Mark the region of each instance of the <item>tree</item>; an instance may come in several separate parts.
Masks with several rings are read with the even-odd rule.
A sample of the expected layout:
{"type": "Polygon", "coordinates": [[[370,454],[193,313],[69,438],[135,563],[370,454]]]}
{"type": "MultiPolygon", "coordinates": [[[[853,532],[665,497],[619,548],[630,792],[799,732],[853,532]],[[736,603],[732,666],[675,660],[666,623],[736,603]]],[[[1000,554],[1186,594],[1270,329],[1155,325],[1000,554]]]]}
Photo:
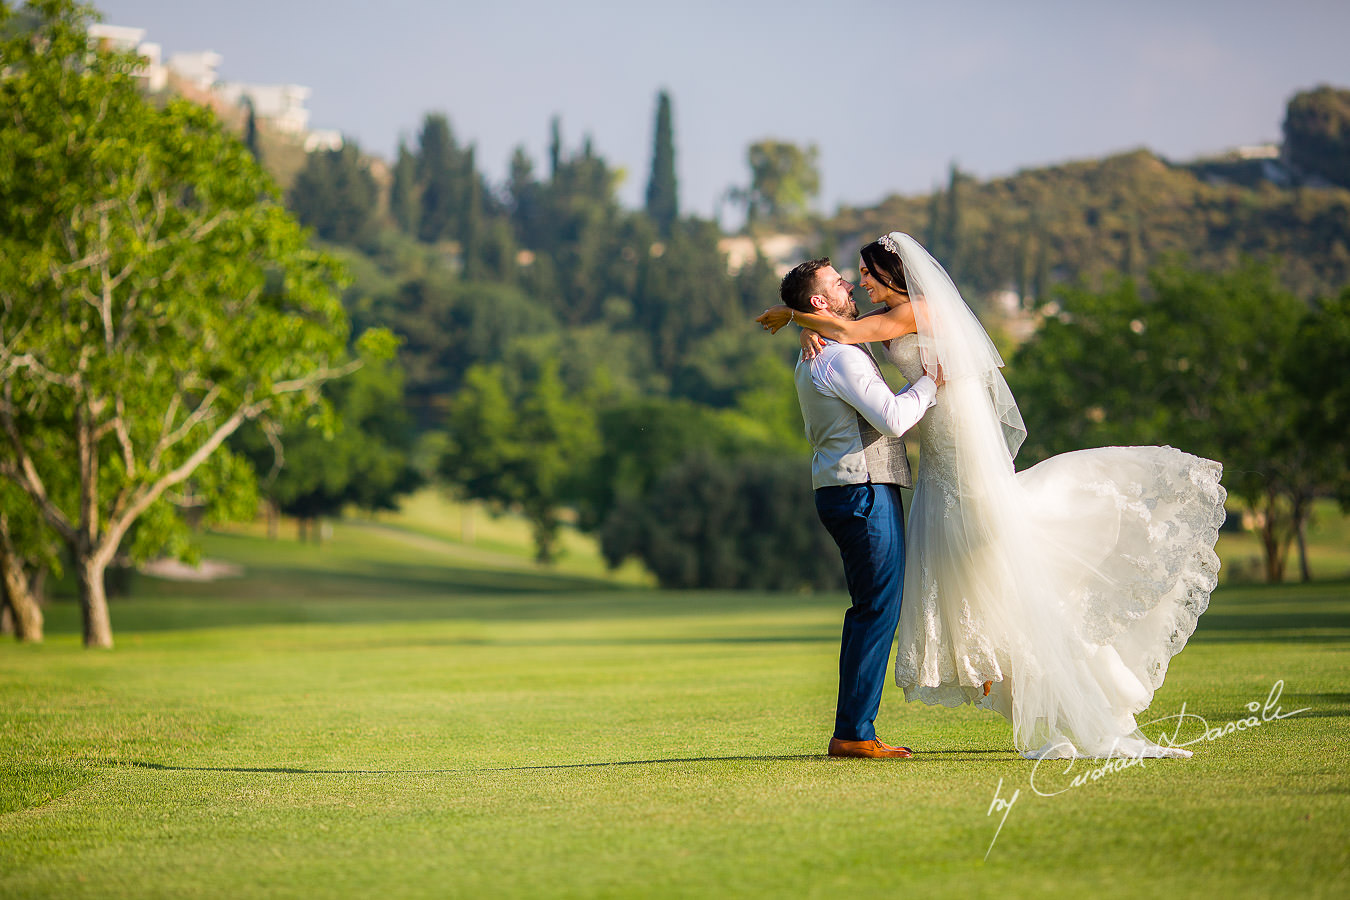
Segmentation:
{"type": "Polygon", "coordinates": [[[931,254],[936,254],[941,250],[942,234],[942,192],[940,188],[935,188],[929,198],[925,231],[925,244],[931,254]]]}
{"type": "Polygon", "coordinates": [[[5,618],[5,633],[12,632],[18,640],[37,643],[43,640],[42,585],[48,570],[58,566],[53,537],[25,493],[12,483],[0,479],[0,618],[5,618]]]}
{"type": "Polygon", "coordinates": [[[819,193],[818,148],[813,144],[804,149],[792,143],[773,140],[763,140],[750,145],[746,154],[751,173],[751,187],[740,196],[747,206],[747,223],[751,225],[761,224],[784,225],[799,223],[808,214],[810,204],[819,193]]]}
{"type": "Polygon", "coordinates": [[[658,93],[658,103],[654,130],[652,163],[646,196],[646,211],[656,225],[659,233],[663,236],[668,235],[673,224],[678,217],[678,197],[674,155],[674,147],[670,97],[665,90],[658,93]]]}
{"type": "Polygon", "coordinates": [[[503,360],[510,342],[524,336],[553,332],[558,327],[549,310],[534,303],[529,296],[511,285],[456,281],[441,276],[409,280],[398,286],[392,295],[378,298],[369,318],[383,323],[399,337],[398,359],[406,382],[406,402],[421,426],[440,426],[451,396],[461,388],[466,371],[476,364],[503,360]]]}
{"type": "Polygon", "coordinates": [[[347,323],[334,285],[340,274],[332,260],[308,248],[304,232],[280,204],[276,189],[241,142],[226,132],[210,111],[179,100],[155,107],[142,97],[131,74],[139,60],[90,48],[85,9],[68,0],[36,0],[37,31],[7,37],[0,44],[6,74],[0,78],[0,156],[8,161],[0,170],[0,423],[8,451],[0,457],[0,475],[19,487],[69,551],[79,589],[86,646],[112,646],[103,573],[130,535],[135,553],[168,540],[164,529],[178,520],[167,493],[198,479],[208,496],[225,494],[249,474],[221,445],[241,424],[271,410],[281,413],[315,402],[320,383],[341,374],[347,323]]]}
{"type": "Polygon", "coordinates": [[[962,217],[963,183],[968,179],[953,161],[949,168],[949,184],[944,196],[946,207],[942,220],[941,258],[947,271],[955,281],[961,277],[963,250],[963,232],[962,217]]]}
{"type": "Polygon", "coordinates": [[[394,167],[390,198],[390,211],[395,223],[405,234],[414,235],[418,233],[420,214],[420,200],[416,169],[416,158],[400,140],[396,163],[394,167]]]}
{"type": "Polygon", "coordinates": [[[1011,376],[1029,432],[1022,459],[1026,464],[1056,452],[1114,444],[1169,444],[1223,462],[1228,490],[1253,512],[1264,551],[1266,578],[1282,580],[1289,548],[1310,511],[1310,501],[1322,477],[1319,460],[1296,426],[1301,404],[1284,373],[1295,331],[1305,314],[1305,305],[1279,285],[1270,266],[1249,262],[1218,274],[1175,264],[1151,272],[1149,297],[1124,277],[1099,293],[1085,289],[1062,291],[1063,313],[1047,320],[1015,356],[1011,376]]]}
{"type": "Polygon", "coordinates": [[[1323,85],[1313,90],[1301,92],[1289,100],[1283,125],[1285,155],[1289,162],[1308,174],[1317,175],[1342,187],[1350,187],[1350,90],[1323,85]]]}
{"type": "Polygon", "coordinates": [[[466,198],[463,152],[456,141],[447,118],[442,114],[428,114],[425,119],[419,138],[416,172],[419,186],[421,208],[417,235],[422,241],[431,242],[458,237],[462,222],[463,209],[466,198]]]}
{"type": "Polygon", "coordinates": [[[477,365],[468,371],[462,390],[455,397],[450,418],[450,446],[441,463],[440,472],[469,497],[486,501],[499,508],[520,507],[532,526],[538,562],[549,563],[556,557],[561,505],[576,495],[579,477],[598,448],[593,409],[587,404],[565,397],[555,361],[545,360],[536,373],[510,373],[501,365],[477,365]]]}
{"type": "Polygon", "coordinates": [[[540,219],[542,211],[542,187],[535,177],[533,163],[523,147],[517,146],[514,150],[510,163],[507,187],[508,210],[511,223],[519,239],[528,246],[538,247],[541,229],[540,219]]]}
{"type": "Polygon", "coordinates": [[[550,133],[549,156],[550,165],[549,176],[551,180],[556,178],[560,169],[562,148],[560,117],[554,116],[550,121],[550,133]]]}
{"type": "Polygon", "coordinates": [[[521,235],[521,243],[536,253],[536,260],[526,281],[533,297],[551,299],[555,314],[567,324],[580,325],[598,319],[609,296],[629,293],[616,285],[619,271],[633,269],[637,253],[648,253],[651,241],[642,242],[626,252],[620,245],[630,220],[642,217],[626,216],[617,202],[616,191],[621,175],[596,153],[588,136],[579,151],[563,156],[560,148],[553,176],[542,192],[541,229],[532,236],[521,235]]]}
{"type": "MultiPolygon", "coordinates": [[[[1350,510],[1350,388],[1343,374],[1350,370],[1350,285],[1337,296],[1315,304],[1299,324],[1285,361],[1284,374],[1295,394],[1294,436],[1308,456],[1308,501],[1314,495],[1329,494],[1338,500],[1343,510],[1350,510]]],[[[1305,517],[1299,520],[1296,536],[1302,580],[1312,580],[1306,550],[1305,517]]]]}
{"type": "Polygon", "coordinates": [[[843,581],[837,549],[815,514],[808,463],[802,458],[754,457],[723,459],[696,453],[669,468],[641,498],[627,498],[605,524],[603,540],[607,561],[614,567],[630,555],[639,557],[666,588],[766,589],[770,590],[837,589],[843,581]]]}
{"type": "Polygon", "coordinates": [[[747,320],[736,284],[727,272],[725,259],[717,247],[720,233],[712,223],[690,219],[678,223],[658,253],[649,252],[638,261],[638,276],[634,291],[634,322],[651,343],[653,361],[659,370],[672,374],[680,381],[680,369],[696,363],[694,349],[707,337],[733,324],[745,327],[747,320]]]}
{"type": "Polygon", "coordinates": [[[244,144],[257,161],[262,162],[262,153],[257,119],[255,105],[250,97],[245,97],[244,102],[246,110],[246,117],[244,135],[244,144]]]}
{"type": "Polygon", "coordinates": [[[462,271],[465,278],[471,280],[481,277],[484,236],[486,228],[484,204],[486,191],[475,167],[476,151],[474,146],[470,146],[464,156],[464,181],[466,189],[458,237],[461,248],[462,271]]]}
{"type": "Polygon", "coordinates": [[[339,150],[317,150],[308,155],[305,166],[297,176],[287,196],[287,204],[303,225],[313,227],[320,238],[342,244],[361,244],[372,235],[378,201],[378,188],[357,145],[346,140],[339,150]]]}
{"type": "Polygon", "coordinates": [[[349,504],[366,510],[395,509],[398,497],[418,487],[421,480],[412,467],[414,436],[404,402],[402,373],[392,359],[369,359],[358,371],[323,386],[334,415],[332,423],[311,423],[303,419],[285,423],[263,418],[241,430],[230,442],[249,458],[259,476],[260,490],[274,511],[294,516],[304,525],[320,517],[338,515],[349,504]]]}

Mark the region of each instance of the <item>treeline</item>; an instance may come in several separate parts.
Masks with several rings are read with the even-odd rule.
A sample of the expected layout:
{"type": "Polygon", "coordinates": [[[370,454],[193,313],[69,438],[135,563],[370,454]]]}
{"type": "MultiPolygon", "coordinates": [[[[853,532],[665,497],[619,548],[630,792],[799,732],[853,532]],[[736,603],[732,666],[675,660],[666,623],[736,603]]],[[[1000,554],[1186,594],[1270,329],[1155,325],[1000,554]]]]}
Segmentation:
{"type": "Polygon", "coordinates": [[[820,586],[838,584],[831,552],[812,520],[803,441],[792,398],[788,344],[758,339],[749,315],[772,296],[777,280],[765,259],[729,273],[716,224],[679,213],[671,99],[658,95],[646,208],[626,211],[614,195],[619,175],[586,139],[570,147],[557,120],[545,169],[517,151],[507,184],[491,185],[444,115],[427,115],[415,142],[388,171],[354,146],[310,155],[283,198],[265,174],[268,146],[248,116],[234,135],[210,111],[180,99],[143,96],[136,57],[89,44],[87,9],[70,0],[35,0],[21,14],[0,1],[0,149],[13,164],[0,175],[0,425],[0,608],[5,626],[30,641],[42,637],[41,597],[49,571],[74,575],[89,646],[111,646],[110,573],[161,554],[194,555],[189,527],[249,515],[264,500],[274,522],[285,512],[308,524],[350,506],[379,509],[428,479],[530,518],[540,560],[553,558],[564,507],[599,535],[611,561],[638,554],[671,586],[820,586]],[[722,472],[695,517],[652,519],[652,496],[684,501],[689,476],[709,468],[722,472]],[[794,477],[785,499],[770,491],[788,469],[794,477]],[[783,558],[774,547],[813,548],[783,558]]]}
{"type": "MultiPolygon", "coordinates": [[[[764,337],[749,319],[776,296],[776,272],[763,257],[729,273],[716,223],[680,213],[673,103],[658,94],[645,208],[625,210],[615,196],[618,175],[587,138],[570,145],[556,119],[543,166],[518,149],[505,184],[492,184],[445,115],[430,114],[390,168],[355,147],[312,154],[283,197],[266,173],[266,144],[229,133],[210,112],[181,100],[150,103],[138,89],[134,57],[89,48],[86,11],[71,0],[35,0],[20,19],[0,0],[0,154],[13,164],[0,170],[0,578],[7,621],[25,639],[41,637],[40,595],[48,572],[71,569],[81,600],[87,645],[111,646],[105,574],[159,554],[192,555],[189,525],[250,515],[259,503],[308,523],[352,505],[378,509],[427,480],[529,517],[540,561],[553,558],[564,516],[597,535],[611,563],[636,555],[668,586],[784,589],[839,585],[837,554],[812,512],[806,447],[791,380],[792,341],[764,337]]],[[[756,232],[817,227],[851,255],[864,236],[899,227],[923,234],[969,294],[1023,285],[1045,320],[1010,372],[1032,431],[1029,455],[1106,442],[1170,441],[1232,463],[1230,485],[1262,522],[1271,578],[1302,531],[1311,497],[1346,492],[1347,399],[1337,379],[1347,363],[1344,191],[1329,176],[1291,188],[1214,184],[1141,153],[979,184],[954,169],[946,191],[815,221],[806,210],[817,185],[814,151],[766,140],[749,148],[750,185],[737,194],[756,232]],[[1159,267],[1160,255],[1190,248],[1191,261],[1159,267]],[[1261,252],[1266,263],[1239,264],[1244,252],[1261,252]]],[[[1321,135],[1297,165],[1336,168],[1340,146],[1291,105],[1292,130],[1321,135]]]]}
{"type": "MultiPolygon", "coordinates": [[[[365,237],[353,242],[367,273],[347,296],[357,322],[390,326],[406,340],[400,356],[420,428],[449,449],[434,473],[474,496],[525,510],[535,524],[540,559],[550,558],[562,507],[572,508],[616,562],[632,548],[652,566],[660,554],[642,552],[635,536],[664,534],[634,519],[657,507],[663,477],[718,443],[722,460],[804,453],[781,343],[755,339],[744,323],[774,296],[774,279],[762,258],[735,278],[726,273],[713,223],[679,217],[670,99],[659,94],[645,210],[625,211],[614,200],[614,174],[588,141],[569,153],[554,120],[546,175],[539,176],[524,150],[515,151],[508,183],[493,189],[443,116],[427,116],[415,147],[400,147],[382,231],[379,200],[369,193],[365,237]],[[634,436],[673,417],[662,444],[639,450],[634,436]]],[[[946,187],[925,198],[891,198],[872,210],[846,210],[823,222],[804,213],[818,185],[815,151],[766,140],[749,148],[750,187],[734,192],[752,232],[816,228],[843,260],[872,235],[899,226],[922,236],[976,304],[989,292],[1014,290],[1026,308],[1050,315],[1013,369],[1043,433],[1032,448],[1065,450],[1105,440],[1169,440],[1159,412],[1143,417],[1111,406],[1104,382],[1088,373],[1128,340],[1081,311],[1132,290],[1140,303],[1161,303],[1159,292],[1186,272],[1209,272],[1225,290],[1205,292],[1219,316],[1244,314],[1242,278],[1253,277],[1295,304],[1281,307],[1291,329],[1350,281],[1350,203],[1336,137],[1347,92],[1321,88],[1290,100],[1284,154],[1255,180],[1241,159],[1177,167],[1143,151],[980,183],[953,166],[946,187]],[[1112,424],[1095,428],[1044,410],[1064,410],[1067,395],[1042,389],[1065,380],[1104,389],[1074,395],[1074,402],[1112,424]],[[1071,320],[1090,349],[1053,363],[1055,340],[1071,320]]],[[[1280,576],[1289,544],[1303,533],[1312,496],[1330,490],[1328,477],[1286,479],[1278,490],[1263,468],[1236,493],[1253,509],[1267,550],[1267,576],[1280,576]]],[[[289,196],[300,217],[324,229],[322,197],[338,194],[354,175],[322,182],[317,175],[358,154],[317,156],[289,196]]],[[[1183,392],[1164,400],[1177,443],[1197,432],[1187,414],[1199,401],[1183,392]]],[[[1222,459],[1228,433],[1223,440],[1200,435],[1191,443],[1222,459]]],[[[1291,344],[1236,353],[1284,360],[1291,344]]],[[[664,583],[723,584],[707,573],[685,583],[662,571],[664,583]]],[[[1196,381],[1192,391],[1233,391],[1235,385],[1196,381]]],[[[1158,366],[1173,365],[1160,347],[1153,348],[1158,366]]],[[[1244,335],[1263,332],[1251,320],[1244,335]]]]}
{"type": "MultiPolygon", "coordinates": [[[[597,532],[611,562],[635,553],[652,565],[671,538],[635,520],[668,471],[694,459],[736,467],[750,457],[800,465],[806,451],[791,389],[790,346],[760,338],[750,318],[776,295],[777,275],[762,257],[732,275],[718,243],[724,235],[714,222],[680,214],[675,168],[674,120],[671,99],[663,92],[657,95],[646,207],[627,211],[617,201],[618,174],[586,138],[569,148],[556,118],[542,172],[522,148],[514,151],[506,184],[492,185],[478,167],[475,148],[459,141],[447,116],[426,115],[413,146],[401,146],[384,192],[370,164],[355,147],[314,154],[287,194],[288,206],[349,263],[356,279],[343,295],[355,327],[388,327],[401,340],[397,359],[417,440],[407,455],[416,479],[439,478],[463,495],[523,512],[532,523],[540,561],[554,558],[563,508],[575,509],[581,527],[597,532]]],[[[720,566],[661,571],[662,582],[673,586],[747,586],[794,582],[806,587],[837,583],[817,567],[788,564],[771,573],[720,566]]],[[[727,507],[744,506],[752,484],[737,477],[735,489],[716,493],[727,507]]],[[[786,541],[816,528],[810,516],[778,528],[786,541]]],[[[295,502],[282,502],[279,511],[301,514],[295,502]]],[[[810,501],[807,481],[797,491],[810,501]]]]}
{"type": "Polygon", "coordinates": [[[1276,583],[1284,578],[1291,547],[1296,547],[1300,578],[1312,579],[1305,536],[1315,497],[1333,497],[1350,510],[1350,388],[1344,374],[1350,370],[1350,283],[1336,294],[1307,302],[1282,286],[1273,265],[1250,261],[1217,274],[1175,264],[1150,271],[1146,288],[1119,274],[1101,291],[1081,287],[1056,293],[1059,309],[1019,348],[1008,369],[1029,432],[1018,469],[1055,454],[1087,447],[1136,444],[1168,444],[1224,463],[1224,484],[1249,515],[1263,549],[1265,579],[1276,583]]]}

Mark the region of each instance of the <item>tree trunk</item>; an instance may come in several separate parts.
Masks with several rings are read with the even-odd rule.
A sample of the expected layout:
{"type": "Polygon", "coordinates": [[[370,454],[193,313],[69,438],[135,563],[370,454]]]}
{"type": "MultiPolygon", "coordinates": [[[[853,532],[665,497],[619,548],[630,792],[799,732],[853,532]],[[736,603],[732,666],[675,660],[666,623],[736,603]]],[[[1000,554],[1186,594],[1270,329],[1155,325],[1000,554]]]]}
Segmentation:
{"type": "Polygon", "coordinates": [[[1261,539],[1265,555],[1265,566],[1266,582],[1271,583],[1279,583],[1283,581],[1286,562],[1284,542],[1280,539],[1273,515],[1268,512],[1265,523],[1261,526],[1261,539]]]}
{"type": "Polygon", "coordinates": [[[0,513],[0,591],[4,597],[4,607],[10,613],[13,633],[18,640],[28,642],[41,642],[43,638],[43,615],[35,597],[32,592],[22,559],[18,555],[9,533],[7,518],[0,513]]]}
{"type": "Polygon", "coordinates": [[[74,563],[77,577],[83,622],[84,645],[88,647],[111,648],[113,643],[104,579],[108,559],[102,554],[76,552],[74,563]]]}
{"type": "Polygon", "coordinates": [[[536,546],[535,561],[542,565],[551,565],[556,559],[559,526],[560,524],[555,510],[547,504],[527,504],[526,509],[527,517],[531,523],[536,546]]]}
{"type": "Polygon", "coordinates": [[[19,640],[26,642],[41,642],[43,638],[43,614],[28,586],[28,580],[19,566],[10,561],[0,558],[0,567],[3,571],[4,587],[6,598],[6,605],[13,615],[14,636],[19,640]]]}
{"type": "Polygon", "coordinates": [[[1307,514],[1300,516],[1297,522],[1296,537],[1300,571],[1300,579],[1304,584],[1312,581],[1306,543],[1306,536],[1307,514]]]}
{"type": "Polygon", "coordinates": [[[16,631],[15,618],[9,604],[7,596],[0,590],[0,636],[12,636],[16,635],[16,631]]]}

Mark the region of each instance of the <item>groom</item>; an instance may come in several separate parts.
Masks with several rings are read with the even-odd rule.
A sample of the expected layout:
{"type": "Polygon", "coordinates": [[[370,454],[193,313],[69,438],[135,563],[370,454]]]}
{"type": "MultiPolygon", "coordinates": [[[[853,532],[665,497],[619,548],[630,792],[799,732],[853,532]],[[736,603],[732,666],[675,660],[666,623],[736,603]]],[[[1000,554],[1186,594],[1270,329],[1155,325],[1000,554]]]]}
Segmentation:
{"type": "MultiPolygon", "coordinates": [[[[860,346],[828,342],[814,359],[798,361],[794,377],[808,439],[813,449],[812,478],[818,515],[840,549],[852,603],[845,615],[839,665],[839,686],[834,733],[827,750],[831,757],[907,758],[913,754],[906,748],[889,746],[876,739],[875,724],[900,610],[904,568],[904,524],[899,487],[912,485],[902,434],[915,425],[935,402],[937,384],[926,375],[897,396],[891,392],[869,352],[860,346]]],[[[856,319],[852,285],[833,268],[828,258],[805,261],[786,274],[780,286],[781,301],[793,311],[856,319]]]]}

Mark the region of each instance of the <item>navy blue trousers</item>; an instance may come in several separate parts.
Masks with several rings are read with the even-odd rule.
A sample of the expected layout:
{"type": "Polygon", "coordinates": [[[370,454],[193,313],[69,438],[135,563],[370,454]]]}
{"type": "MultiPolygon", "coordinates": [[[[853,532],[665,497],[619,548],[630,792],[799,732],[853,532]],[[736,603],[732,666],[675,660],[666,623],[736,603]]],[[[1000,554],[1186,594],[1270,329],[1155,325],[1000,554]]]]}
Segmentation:
{"type": "Polygon", "coordinates": [[[842,740],[863,741],[876,739],[874,723],[879,707],[900,611],[904,571],[904,525],[900,489],[893,484],[862,484],[822,487],[814,492],[819,517],[839,547],[852,603],[844,618],[839,667],[839,687],[834,737],[842,740]]]}

